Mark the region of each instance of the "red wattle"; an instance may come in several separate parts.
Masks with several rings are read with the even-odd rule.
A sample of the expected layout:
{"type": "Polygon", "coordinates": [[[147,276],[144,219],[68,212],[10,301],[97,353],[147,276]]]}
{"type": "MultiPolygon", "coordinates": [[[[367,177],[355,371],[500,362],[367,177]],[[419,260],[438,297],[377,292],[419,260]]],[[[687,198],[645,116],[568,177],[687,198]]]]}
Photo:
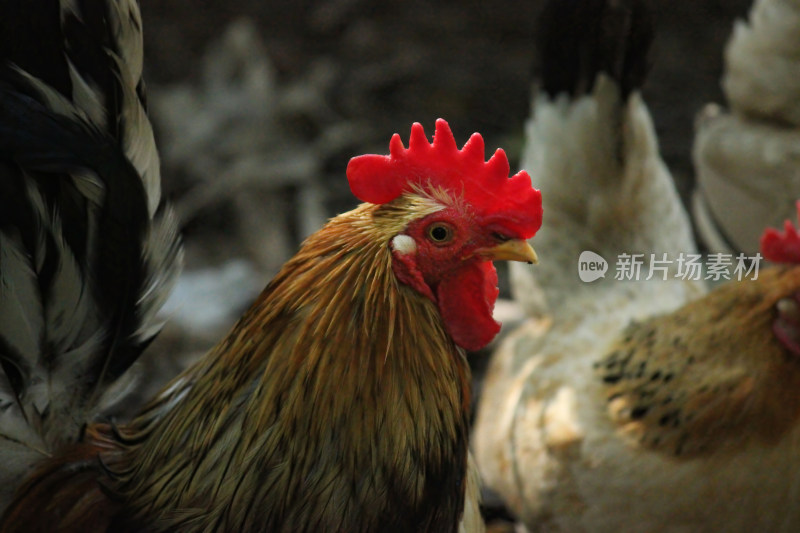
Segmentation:
{"type": "Polygon", "coordinates": [[[497,287],[498,278],[494,265],[489,261],[471,264],[446,279],[440,282],[437,289],[438,306],[448,332],[456,344],[467,350],[474,351],[482,348],[490,342],[500,330],[500,324],[493,319],[492,313],[499,291],[497,287]]]}

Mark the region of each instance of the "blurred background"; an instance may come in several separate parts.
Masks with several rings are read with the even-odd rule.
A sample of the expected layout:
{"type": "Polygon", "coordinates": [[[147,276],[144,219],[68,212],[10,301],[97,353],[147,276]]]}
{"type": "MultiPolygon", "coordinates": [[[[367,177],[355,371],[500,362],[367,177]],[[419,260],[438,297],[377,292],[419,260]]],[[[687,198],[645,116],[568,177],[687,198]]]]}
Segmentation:
{"type": "MultiPolygon", "coordinates": [[[[430,134],[437,116],[447,119],[461,144],[475,131],[483,133],[488,153],[502,145],[516,171],[525,121],[529,115],[537,14],[543,2],[426,1],[382,2],[365,0],[241,1],[141,0],[145,35],[145,70],[150,110],[160,148],[165,195],[173,201],[182,220],[187,254],[184,275],[166,311],[171,320],[144,363],[169,377],[219,339],[304,238],[332,216],[357,205],[348,189],[344,173],[349,157],[364,153],[387,153],[389,137],[397,131],[406,140],[412,122],[419,120],[430,134]]],[[[657,31],[652,53],[652,71],[643,93],[653,115],[664,158],[685,201],[693,187],[691,152],[694,118],[706,102],[723,102],[720,86],[724,47],[735,19],[746,16],[750,0],[652,1],[657,31]]],[[[146,398],[161,384],[153,381],[141,394],[146,398]]]]}

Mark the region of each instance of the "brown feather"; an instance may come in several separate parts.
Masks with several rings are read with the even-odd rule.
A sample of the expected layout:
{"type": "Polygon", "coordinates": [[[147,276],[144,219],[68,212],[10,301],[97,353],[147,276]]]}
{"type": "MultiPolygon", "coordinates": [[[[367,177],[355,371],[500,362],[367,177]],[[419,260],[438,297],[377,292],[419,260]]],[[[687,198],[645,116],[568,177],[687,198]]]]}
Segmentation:
{"type": "Polygon", "coordinates": [[[17,491],[15,503],[8,508],[0,526],[2,533],[49,533],[55,530],[66,533],[109,530],[113,519],[120,511],[119,503],[111,499],[97,480],[104,474],[102,465],[98,459],[99,454],[115,447],[115,443],[109,439],[108,426],[99,425],[90,429],[85,443],[73,446],[39,466],[37,472],[17,491]]]}
{"type": "MultiPolygon", "coordinates": [[[[469,370],[463,353],[446,334],[435,304],[398,282],[392,271],[389,241],[412,220],[443,208],[436,200],[413,194],[379,207],[367,204],[338,217],[306,241],[229,334],[204,359],[177,378],[131,423],[122,429],[111,450],[98,453],[112,474],[101,482],[125,505],[105,501],[118,524],[124,518],[150,531],[376,531],[457,531],[463,507],[467,461],[469,370]]],[[[22,493],[11,508],[22,509],[45,494],[22,493]]],[[[99,449],[96,443],[85,445],[79,461],[90,462],[99,449]]],[[[57,459],[62,470],[74,462],[70,455],[57,459]]],[[[14,523],[17,511],[12,510],[6,519],[14,523]]],[[[44,469],[38,478],[50,476],[51,470],[44,469]]]]}
{"type": "Polygon", "coordinates": [[[777,301],[800,290],[800,267],[767,269],[757,279],[729,283],[672,313],[631,325],[611,352],[596,365],[599,377],[603,380],[611,417],[623,431],[646,447],[687,458],[717,452],[738,450],[752,442],[774,443],[796,424],[800,414],[800,362],[779,343],[771,328],[777,301]]]}

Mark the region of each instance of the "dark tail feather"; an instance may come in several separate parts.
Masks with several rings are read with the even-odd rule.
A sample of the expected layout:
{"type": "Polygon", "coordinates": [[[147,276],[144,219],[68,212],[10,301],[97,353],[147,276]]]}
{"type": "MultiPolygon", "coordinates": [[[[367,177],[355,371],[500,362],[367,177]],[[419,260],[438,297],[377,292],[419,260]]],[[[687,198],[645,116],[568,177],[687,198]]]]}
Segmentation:
{"type": "Polygon", "coordinates": [[[543,90],[553,98],[563,92],[577,97],[592,91],[598,73],[605,73],[619,84],[624,98],[642,86],[650,65],[648,54],[654,34],[654,26],[651,12],[645,0],[549,0],[540,14],[538,32],[539,63],[535,70],[543,90]]]}
{"type": "Polygon", "coordinates": [[[118,353],[109,353],[106,364],[107,375],[101,376],[104,382],[113,381],[132,364],[140,350],[136,349],[130,353],[120,352],[121,339],[112,339],[121,333],[134,330],[134,313],[138,291],[143,283],[142,246],[149,222],[146,195],[139,175],[123,152],[117,141],[76,116],[68,117],[55,113],[33,98],[7,85],[0,85],[0,157],[14,161],[23,169],[36,172],[39,180],[68,180],[70,173],[90,171],[98,177],[105,192],[99,218],[96,257],[88,267],[101,289],[96,295],[112,326],[110,349],[118,353]]]}
{"type": "Polygon", "coordinates": [[[0,509],[8,492],[36,459],[66,442],[77,440],[82,426],[97,414],[103,394],[132,364],[161,327],[156,315],[180,269],[181,251],[175,219],[161,200],[158,158],[150,124],[144,109],[141,24],[137,0],[42,0],[36,3],[17,1],[0,2],[0,463],[14,467],[0,468],[0,509]]]}

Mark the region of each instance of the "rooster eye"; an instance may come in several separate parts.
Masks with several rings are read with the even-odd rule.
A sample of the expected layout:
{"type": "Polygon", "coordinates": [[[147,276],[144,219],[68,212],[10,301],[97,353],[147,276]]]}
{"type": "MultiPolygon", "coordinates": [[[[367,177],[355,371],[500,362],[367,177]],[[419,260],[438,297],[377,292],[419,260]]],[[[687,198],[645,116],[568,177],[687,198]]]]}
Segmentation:
{"type": "Polygon", "coordinates": [[[453,232],[452,227],[444,223],[438,222],[428,227],[427,232],[429,239],[435,243],[440,244],[449,242],[453,236],[453,232]]]}

